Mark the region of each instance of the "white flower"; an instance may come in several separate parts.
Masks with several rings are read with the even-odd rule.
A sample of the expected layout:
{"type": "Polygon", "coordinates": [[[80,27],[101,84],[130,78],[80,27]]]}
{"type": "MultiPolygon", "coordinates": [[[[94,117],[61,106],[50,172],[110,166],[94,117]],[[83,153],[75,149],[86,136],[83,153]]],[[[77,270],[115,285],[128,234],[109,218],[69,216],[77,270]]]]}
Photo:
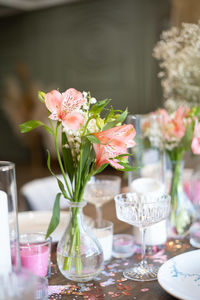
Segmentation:
{"type": "Polygon", "coordinates": [[[91,100],[91,104],[95,104],[97,102],[96,98],[92,97],[91,100]]]}
{"type": "Polygon", "coordinates": [[[83,91],[82,94],[85,99],[87,98],[88,94],[87,92],[83,91]]]}

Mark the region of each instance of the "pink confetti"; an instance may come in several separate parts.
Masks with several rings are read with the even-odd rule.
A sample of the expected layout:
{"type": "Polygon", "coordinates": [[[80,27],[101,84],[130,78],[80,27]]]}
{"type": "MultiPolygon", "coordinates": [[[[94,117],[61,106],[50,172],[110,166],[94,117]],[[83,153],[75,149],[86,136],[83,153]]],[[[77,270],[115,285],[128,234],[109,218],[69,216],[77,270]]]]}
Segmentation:
{"type": "Polygon", "coordinates": [[[110,285],[115,284],[115,280],[111,278],[107,279],[109,280],[100,283],[101,288],[102,287],[105,287],[110,285]]]}
{"type": "Polygon", "coordinates": [[[52,285],[48,286],[48,295],[57,294],[58,294],[64,290],[67,289],[69,289],[69,286],[67,285],[53,285],[51,286],[52,285]]]}
{"type": "Polygon", "coordinates": [[[163,263],[167,261],[168,259],[167,255],[163,253],[165,253],[165,250],[163,249],[161,250],[155,254],[151,255],[150,255],[147,257],[151,259],[155,262],[157,262],[162,264],[163,263]]]}
{"type": "Polygon", "coordinates": [[[150,290],[148,288],[144,288],[140,290],[142,291],[140,292],[146,292],[150,290]]]}

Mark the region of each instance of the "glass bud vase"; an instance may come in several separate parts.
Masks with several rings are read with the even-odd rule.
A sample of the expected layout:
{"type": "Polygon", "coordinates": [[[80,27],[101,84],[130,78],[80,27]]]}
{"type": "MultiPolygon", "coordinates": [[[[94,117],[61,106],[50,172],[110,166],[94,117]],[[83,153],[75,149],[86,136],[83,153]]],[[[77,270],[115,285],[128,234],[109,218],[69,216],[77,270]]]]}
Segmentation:
{"type": "Polygon", "coordinates": [[[171,167],[172,175],[170,191],[171,199],[171,205],[170,228],[170,235],[173,236],[180,236],[184,237],[188,232],[189,228],[193,222],[193,220],[195,217],[195,211],[193,206],[191,202],[184,191],[182,178],[183,172],[184,163],[181,159],[176,161],[171,161],[171,167]]]}
{"type": "Polygon", "coordinates": [[[91,280],[98,275],[103,268],[104,262],[103,256],[103,252],[99,242],[96,238],[90,231],[85,224],[82,210],[86,203],[85,201],[77,202],[68,201],[68,205],[70,210],[70,219],[67,227],[61,239],[58,244],[57,249],[57,262],[60,272],[68,279],[79,282],[86,282],[91,280]]]}

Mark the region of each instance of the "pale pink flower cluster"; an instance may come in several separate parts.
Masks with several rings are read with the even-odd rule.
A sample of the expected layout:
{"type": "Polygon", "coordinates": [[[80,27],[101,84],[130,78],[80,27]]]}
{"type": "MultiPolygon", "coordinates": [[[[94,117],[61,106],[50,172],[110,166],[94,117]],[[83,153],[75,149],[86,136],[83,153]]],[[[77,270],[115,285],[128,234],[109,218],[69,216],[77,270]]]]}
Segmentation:
{"type": "Polygon", "coordinates": [[[175,114],[169,115],[167,111],[164,109],[157,110],[160,117],[159,120],[161,128],[162,133],[164,138],[167,142],[174,141],[174,139],[178,141],[184,136],[186,128],[187,122],[186,118],[188,111],[188,109],[184,107],[179,107],[175,114]]]}
{"type": "Polygon", "coordinates": [[[196,117],[191,117],[190,113],[190,109],[183,107],[179,107],[174,113],[170,114],[164,109],[159,109],[154,113],[149,115],[151,119],[153,115],[156,122],[146,122],[143,127],[144,136],[148,137],[153,146],[170,151],[172,151],[175,147],[179,147],[179,144],[185,135],[186,131],[188,125],[195,121],[194,131],[191,137],[192,142],[191,144],[191,148],[194,154],[200,154],[200,124],[196,117]]]}
{"type": "Polygon", "coordinates": [[[194,134],[191,147],[192,147],[192,150],[194,154],[200,154],[200,124],[196,118],[195,123],[194,134]]]}

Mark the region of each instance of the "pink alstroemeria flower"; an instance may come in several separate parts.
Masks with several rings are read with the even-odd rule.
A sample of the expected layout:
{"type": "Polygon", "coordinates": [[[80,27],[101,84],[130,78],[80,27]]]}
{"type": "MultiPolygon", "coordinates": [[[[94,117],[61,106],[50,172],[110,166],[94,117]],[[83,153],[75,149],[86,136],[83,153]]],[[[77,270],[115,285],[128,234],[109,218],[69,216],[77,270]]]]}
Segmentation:
{"type": "Polygon", "coordinates": [[[100,166],[104,164],[109,163],[114,167],[118,169],[123,169],[124,167],[119,164],[119,160],[115,158],[116,156],[124,154],[124,159],[126,156],[127,152],[127,148],[135,146],[135,141],[134,143],[133,139],[135,136],[136,132],[133,126],[131,125],[122,125],[107,130],[95,133],[93,135],[97,137],[101,143],[102,144],[93,144],[94,149],[96,154],[96,162],[95,167],[96,169],[100,168],[100,166]]]}
{"type": "Polygon", "coordinates": [[[53,90],[45,95],[45,102],[46,106],[51,113],[52,114],[48,117],[53,120],[58,120],[62,122],[62,124],[70,129],[78,130],[82,124],[83,124],[84,120],[83,116],[78,112],[77,111],[85,102],[86,101],[83,96],[81,92],[80,92],[75,89],[71,88],[62,93],[58,92],[57,90],[53,90]]]}
{"type": "Polygon", "coordinates": [[[200,154],[200,124],[196,118],[195,123],[194,134],[191,147],[194,154],[200,154]]]}
{"type": "Polygon", "coordinates": [[[161,116],[160,120],[162,131],[164,135],[164,136],[169,142],[172,138],[176,138],[180,139],[184,136],[186,128],[185,119],[188,113],[188,109],[187,109],[184,107],[179,107],[173,117],[170,116],[165,109],[160,109],[157,114],[161,116]]]}

